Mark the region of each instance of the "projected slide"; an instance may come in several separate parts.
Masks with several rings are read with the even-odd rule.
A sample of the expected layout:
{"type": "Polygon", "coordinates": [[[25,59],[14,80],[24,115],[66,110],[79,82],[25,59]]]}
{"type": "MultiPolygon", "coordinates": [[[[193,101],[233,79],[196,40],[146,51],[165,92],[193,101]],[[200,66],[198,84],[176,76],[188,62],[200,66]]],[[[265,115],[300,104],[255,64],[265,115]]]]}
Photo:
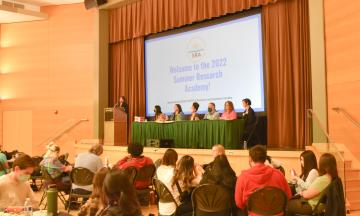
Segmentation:
{"type": "Polygon", "coordinates": [[[218,111],[223,111],[225,101],[232,100],[237,112],[243,111],[241,100],[245,98],[250,98],[255,111],[265,111],[264,99],[261,18],[260,13],[226,22],[161,37],[145,39],[145,68],[146,90],[146,116],[153,116],[153,109],[155,105],[160,105],[164,113],[171,114],[175,103],[181,104],[184,113],[189,114],[191,105],[194,100],[200,104],[199,113],[206,113],[208,102],[214,102],[218,111]]]}

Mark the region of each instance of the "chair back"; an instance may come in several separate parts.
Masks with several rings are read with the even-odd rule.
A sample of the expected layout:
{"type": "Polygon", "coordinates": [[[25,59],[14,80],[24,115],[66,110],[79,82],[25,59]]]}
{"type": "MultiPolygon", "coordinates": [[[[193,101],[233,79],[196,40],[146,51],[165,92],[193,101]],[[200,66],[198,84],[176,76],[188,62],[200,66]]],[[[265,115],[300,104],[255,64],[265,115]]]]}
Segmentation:
{"type": "Polygon", "coordinates": [[[92,185],[94,174],[93,172],[86,168],[81,167],[77,167],[73,169],[70,174],[71,182],[76,185],[81,186],[87,186],[92,185]]]}
{"type": "Polygon", "coordinates": [[[135,180],[137,174],[137,170],[136,167],[130,166],[132,167],[129,167],[123,170],[124,173],[129,177],[129,181],[133,184],[135,180]]]}
{"type": "Polygon", "coordinates": [[[176,207],[178,207],[177,203],[175,200],[175,199],[168,188],[167,188],[165,184],[159,180],[155,178],[153,180],[153,184],[158,198],[160,203],[175,203],[176,207]]]}
{"type": "Polygon", "coordinates": [[[285,211],[287,202],[288,199],[285,193],[280,189],[275,187],[269,187],[266,187],[259,189],[252,193],[248,199],[247,204],[247,210],[256,214],[265,215],[275,215],[286,212],[285,211]]]}
{"type": "Polygon", "coordinates": [[[154,164],[149,164],[151,165],[146,165],[138,170],[135,179],[135,181],[148,181],[150,185],[152,180],[152,179],[155,173],[155,171],[156,169],[154,164]]]}
{"type": "Polygon", "coordinates": [[[205,184],[199,186],[193,190],[191,198],[193,206],[194,216],[230,216],[231,212],[232,204],[233,202],[229,193],[223,186],[211,184],[205,184]]]}
{"type": "Polygon", "coordinates": [[[46,168],[47,167],[41,166],[41,170],[42,178],[43,179],[45,188],[47,188],[51,185],[56,185],[56,182],[55,181],[48,172],[46,168]]]}

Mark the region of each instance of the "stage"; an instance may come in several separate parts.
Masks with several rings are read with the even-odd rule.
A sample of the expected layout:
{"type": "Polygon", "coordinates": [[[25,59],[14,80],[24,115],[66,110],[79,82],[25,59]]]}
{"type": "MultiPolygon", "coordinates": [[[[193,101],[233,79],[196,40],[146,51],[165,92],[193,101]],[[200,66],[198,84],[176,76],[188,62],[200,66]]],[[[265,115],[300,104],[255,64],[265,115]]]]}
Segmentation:
{"type": "MultiPolygon", "coordinates": [[[[294,167],[297,173],[300,173],[300,164],[299,157],[302,151],[277,151],[269,150],[268,155],[277,160],[281,161],[283,166],[286,171],[287,178],[290,175],[289,170],[294,167]]],[[[232,167],[238,176],[242,170],[249,168],[248,159],[248,150],[226,150],[226,154],[232,167]]],[[[209,163],[213,160],[213,156],[211,154],[211,149],[200,149],[178,148],[174,148],[177,152],[180,158],[185,155],[190,155],[194,158],[196,163],[201,164],[209,163]]],[[[126,146],[114,146],[104,145],[104,152],[101,156],[103,159],[108,158],[111,164],[115,164],[119,160],[125,156],[128,155],[126,146]]],[[[162,157],[167,148],[159,148],[145,147],[143,155],[150,157],[154,161],[162,157]]],[[[98,140],[82,140],[81,144],[75,144],[75,153],[76,155],[82,152],[86,152],[90,149],[91,145],[98,142],[98,140]]]]}

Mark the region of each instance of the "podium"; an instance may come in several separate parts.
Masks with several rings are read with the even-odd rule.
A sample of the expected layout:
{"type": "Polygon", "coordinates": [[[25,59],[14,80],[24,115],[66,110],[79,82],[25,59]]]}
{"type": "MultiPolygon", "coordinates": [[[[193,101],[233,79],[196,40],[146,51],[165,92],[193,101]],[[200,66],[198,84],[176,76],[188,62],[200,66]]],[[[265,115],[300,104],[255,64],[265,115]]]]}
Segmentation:
{"type": "Polygon", "coordinates": [[[127,127],[128,129],[127,115],[124,111],[119,108],[105,108],[104,113],[104,145],[126,146],[128,143],[128,136],[127,127]]]}

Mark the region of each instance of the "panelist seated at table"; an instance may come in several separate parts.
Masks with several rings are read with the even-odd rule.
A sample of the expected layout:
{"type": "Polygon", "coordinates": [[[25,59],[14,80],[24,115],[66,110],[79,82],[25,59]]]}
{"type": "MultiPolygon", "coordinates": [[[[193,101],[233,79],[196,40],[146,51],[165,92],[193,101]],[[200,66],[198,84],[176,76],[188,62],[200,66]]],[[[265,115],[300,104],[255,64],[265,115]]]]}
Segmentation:
{"type": "Polygon", "coordinates": [[[168,120],[168,118],[166,114],[162,113],[161,108],[159,105],[155,105],[154,110],[155,115],[154,116],[153,120],[155,121],[162,122],[168,120]]]}
{"type": "Polygon", "coordinates": [[[223,120],[233,120],[237,119],[237,115],[235,111],[234,112],[234,107],[232,102],[230,101],[226,101],[224,107],[224,113],[222,113],[221,118],[223,120]]]}
{"type": "Polygon", "coordinates": [[[208,113],[205,114],[204,119],[205,120],[216,120],[220,119],[220,113],[216,111],[215,107],[215,103],[211,102],[208,105],[208,113]]]}
{"type": "Polygon", "coordinates": [[[199,107],[199,104],[197,102],[193,102],[192,106],[191,107],[191,113],[190,120],[192,121],[196,120],[200,120],[199,115],[197,112],[199,107]]]}
{"type": "Polygon", "coordinates": [[[29,182],[30,176],[34,170],[36,165],[34,161],[33,161],[31,157],[25,154],[20,154],[14,161],[12,171],[11,173],[4,175],[0,177],[0,208],[6,208],[10,206],[23,206],[27,198],[29,198],[33,207],[38,209],[38,203],[30,186],[29,182]]]}
{"type": "Polygon", "coordinates": [[[174,107],[174,111],[172,115],[170,116],[169,120],[172,121],[179,121],[184,120],[184,113],[182,112],[182,108],[180,104],[175,104],[174,107]]]}

